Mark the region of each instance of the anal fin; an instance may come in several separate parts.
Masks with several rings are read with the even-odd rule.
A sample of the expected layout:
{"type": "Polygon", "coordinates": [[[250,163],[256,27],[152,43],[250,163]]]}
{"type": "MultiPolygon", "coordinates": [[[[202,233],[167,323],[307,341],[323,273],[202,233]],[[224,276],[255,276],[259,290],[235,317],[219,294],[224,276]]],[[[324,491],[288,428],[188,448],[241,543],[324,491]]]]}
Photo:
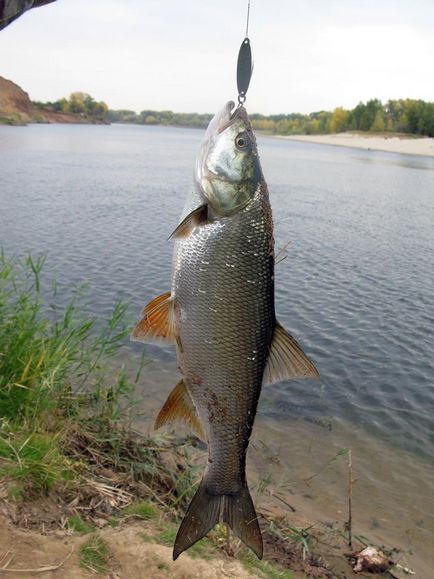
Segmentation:
{"type": "Polygon", "coordinates": [[[313,362],[306,356],[301,347],[293,337],[277,322],[276,323],[271,346],[264,374],[263,381],[264,384],[270,384],[284,380],[300,378],[312,378],[319,379],[319,374],[313,362]]]}
{"type": "Polygon", "coordinates": [[[200,421],[193,403],[183,380],[181,380],[170,393],[166,401],[160,411],[154,423],[154,428],[157,429],[166,424],[178,421],[186,423],[197,435],[202,440],[206,442],[206,434],[200,421]]]}
{"type": "Polygon", "coordinates": [[[142,312],[143,316],[134,329],[130,337],[134,341],[148,342],[158,340],[156,341],[175,342],[175,322],[173,312],[173,300],[170,292],[166,292],[149,302],[142,312]]]}

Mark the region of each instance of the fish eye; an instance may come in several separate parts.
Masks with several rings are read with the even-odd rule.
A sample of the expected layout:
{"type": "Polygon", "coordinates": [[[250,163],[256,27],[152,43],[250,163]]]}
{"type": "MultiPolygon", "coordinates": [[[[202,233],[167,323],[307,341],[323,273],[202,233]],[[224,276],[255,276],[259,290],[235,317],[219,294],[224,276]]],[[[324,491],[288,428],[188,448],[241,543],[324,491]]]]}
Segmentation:
{"type": "Polygon", "coordinates": [[[236,146],[240,149],[244,149],[246,148],[248,143],[247,138],[242,134],[238,134],[235,140],[235,142],[236,146]]]}

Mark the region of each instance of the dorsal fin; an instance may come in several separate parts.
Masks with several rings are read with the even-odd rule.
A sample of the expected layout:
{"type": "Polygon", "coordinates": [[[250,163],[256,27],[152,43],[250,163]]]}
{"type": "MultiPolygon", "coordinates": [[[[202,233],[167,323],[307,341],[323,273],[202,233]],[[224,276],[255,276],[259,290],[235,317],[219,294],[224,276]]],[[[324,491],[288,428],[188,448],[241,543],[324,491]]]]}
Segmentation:
{"type": "Polygon", "coordinates": [[[178,421],[186,423],[203,441],[207,440],[205,432],[199,419],[196,410],[183,380],[181,380],[170,393],[166,401],[160,411],[154,423],[154,428],[157,429],[166,424],[178,421]]]}
{"type": "Polygon", "coordinates": [[[148,303],[142,312],[143,316],[134,329],[131,335],[131,340],[136,341],[146,342],[158,341],[175,342],[175,324],[173,312],[173,300],[170,292],[166,292],[148,303]]]}
{"type": "Polygon", "coordinates": [[[319,379],[319,374],[315,366],[303,351],[301,347],[293,337],[277,322],[275,328],[268,358],[264,373],[263,384],[270,384],[284,380],[299,378],[312,378],[319,379]]]}
{"type": "Polygon", "coordinates": [[[169,239],[172,238],[181,239],[186,238],[190,236],[195,227],[206,224],[208,221],[208,204],[203,204],[191,212],[184,218],[171,235],[169,239]]]}

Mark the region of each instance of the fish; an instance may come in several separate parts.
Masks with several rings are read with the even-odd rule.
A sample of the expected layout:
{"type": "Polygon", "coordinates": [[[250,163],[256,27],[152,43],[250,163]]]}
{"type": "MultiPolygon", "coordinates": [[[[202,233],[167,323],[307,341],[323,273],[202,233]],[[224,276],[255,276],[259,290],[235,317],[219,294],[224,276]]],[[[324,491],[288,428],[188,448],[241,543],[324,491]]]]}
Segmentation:
{"type": "Polygon", "coordinates": [[[246,478],[246,456],[262,386],[286,379],[319,377],[318,371],[296,340],[276,319],[274,293],[274,267],[275,263],[272,215],[267,185],[262,172],[255,137],[246,109],[229,101],[211,120],[197,155],[194,174],[194,187],[189,195],[179,223],[171,237],[175,239],[171,290],[152,300],[144,309],[142,317],[132,333],[132,339],[145,342],[161,341],[175,344],[181,379],[169,395],[155,421],[156,428],[179,421],[186,423],[208,446],[207,464],[202,479],[181,523],[174,543],[173,560],[203,537],[219,522],[223,522],[261,559],[263,555],[263,542],[257,516],[246,478]]]}

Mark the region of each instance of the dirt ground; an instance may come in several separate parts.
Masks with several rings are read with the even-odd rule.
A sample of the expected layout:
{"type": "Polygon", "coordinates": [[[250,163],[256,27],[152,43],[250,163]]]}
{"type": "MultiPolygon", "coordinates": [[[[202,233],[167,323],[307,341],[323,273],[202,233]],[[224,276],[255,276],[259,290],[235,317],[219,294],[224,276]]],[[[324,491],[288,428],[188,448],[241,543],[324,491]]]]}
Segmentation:
{"type": "MultiPolygon", "coordinates": [[[[261,563],[234,537],[228,541],[224,527],[211,532],[202,549],[192,549],[182,554],[175,563],[172,559],[173,542],[179,523],[179,516],[162,501],[164,480],[159,481],[156,491],[140,481],[134,481],[128,474],[112,471],[106,466],[99,465],[91,478],[83,478],[81,485],[56,487],[46,496],[29,492],[23,486],[17,496],[17,482],[6,478],[0,479],[0,579],[11,576],[19,578],[84,578],[96,576],[95,565],[85,563],[81,549],[92,538],[103,541],[107,551],[104,563],[105,570],[98,575],[112,579],[168,578],[173,579],[242,578],[259,577],[265,579],[355,579],[374,575],[354,572],[348,556],[349,549],[342,523],[330,521],[321,523],[305,516],[305,511],[296,501],[296,496],[291,495],[291,504],[271,492],[261,494],[257,501],[257,510],[264,543],[264,558],[261,563]],[[149,517],[127,509],[144,503],[150,511],[149,517]],[[74,528],[71,524],[72,517],[78,517],[83,525],[88,525],[88,529],[74,528]]],[[[175,468],[178,455],[173,451],[165,454],[164,460],[175,468]]],[[[393,573],[383,573],[381,577],[402,578],[393,567],[393,573]]],[[[362,550],[367,545],[353,544],[353,550],[362,550]]]]}
{"type": "MultiPolygon", "coordinates": [[[[170,577],[174,579],[200,578],[213,579],[228,577],[250,578],[255,576],[248,573],[241,563],[235,560],[221,558],[210,561],[192,558],[186,553],[175,562],[172,561],[172,549],[168,546],[145,542],[141,536],[144,532],[145,525],[136,523],[121,529],[106,529],[101,531],[101,536],[109,546],[111,571],[103,576],[111,579],[120,578],[134,578],[151,577],[157,579],[170,577]]],[[[47,535],[43,535],[33,531],[25,531],[12,528],[5,519],[0,519],[0,569],[7,566],[6,570],[0,570],[0,578],[12,576],[19,579],[60,577],[66,579],[77,579],[95,575],[92,571],[84,569],[80,564],[78,552],[81,543],[86,540],[86,536],[66,535],[62,532],[47,535]]]]}
{"type": "MultiPolygon", "coordinates": [[[[345,555],[345,545],[337,539],[338,535],[332,534],[333,538],[317,535],[312,552],[307,556],[292,545],[263,530],[265,547],[264,560],[274,565],[273,574],[254,569],[247,568],[239,558],[228,556],[223,549],[203,557],[183,553],[176,562],[172,562],[172,547],[158,543],[158,527],[155,522],[130,520],[115,528],[106,525],[97,532],[108,546],[109,556],[108,572],[100,575],[109,579],[169,578],[174,579],[221,579],[229,577],[244,579],[258,577],[280,577],[286,571],[291,571],[293,579],[301,579],[305,577],[350,579],[372,575],[354,573],[345,555]]],[[[13,577],[20,579],[40,578],[45,579],[53,577],[73,579],[97,576],[96,572],[81,566],[80,547],[90,535],[80,535],[67,529],[48,530],[31,528],[27,529],[19,528],[4,516],[0,515],[0,578],[13,577]]],[[[294,524],[306,524],[299,518],[294,520],[294,524]]]]}

